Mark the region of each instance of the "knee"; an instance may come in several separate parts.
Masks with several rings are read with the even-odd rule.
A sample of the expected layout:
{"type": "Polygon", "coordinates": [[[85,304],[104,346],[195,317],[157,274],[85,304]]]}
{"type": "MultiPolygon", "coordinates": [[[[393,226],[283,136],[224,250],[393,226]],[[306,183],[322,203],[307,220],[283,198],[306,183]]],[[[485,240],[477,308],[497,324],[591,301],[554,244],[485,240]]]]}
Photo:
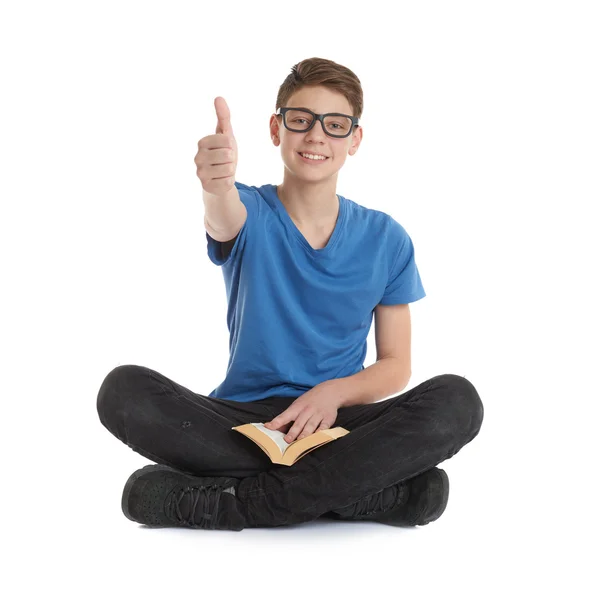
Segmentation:
{"type": "Polygon", "coordinates": [[[469,380],[462,376],[454,374],[446,374],[437,376],[438,382],[444,389],[444,401],[449,403],[453,410],[461,429],[468,433],[471,437],[475,437],[481,428],[484,414],[484,408],[480,397],[475,387],[469,380]]]}
{"type": "Polygon", "coordinates": [[[140,378],[147,377],[147,368],[135,365],[121,365],[110,371],[101,384],[97,398],[97,410],[101,423],[110,431],[124,441],[125,436],[125,420],[127,404],[136,388],[139,389],[139,384],[140,378]]]}

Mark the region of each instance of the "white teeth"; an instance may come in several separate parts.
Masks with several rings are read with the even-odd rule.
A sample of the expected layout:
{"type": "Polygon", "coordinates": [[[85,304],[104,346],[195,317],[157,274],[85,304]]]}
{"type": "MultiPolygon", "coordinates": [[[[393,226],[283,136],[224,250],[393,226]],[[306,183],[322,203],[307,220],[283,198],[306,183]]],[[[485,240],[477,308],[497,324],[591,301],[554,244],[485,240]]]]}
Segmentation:
{"type": "Polygon", "coordinates": [[[310,154],[300,153],[302,156],[310,159],[317,160],[325,160],[326,157],[315,155],[310,154]]]}

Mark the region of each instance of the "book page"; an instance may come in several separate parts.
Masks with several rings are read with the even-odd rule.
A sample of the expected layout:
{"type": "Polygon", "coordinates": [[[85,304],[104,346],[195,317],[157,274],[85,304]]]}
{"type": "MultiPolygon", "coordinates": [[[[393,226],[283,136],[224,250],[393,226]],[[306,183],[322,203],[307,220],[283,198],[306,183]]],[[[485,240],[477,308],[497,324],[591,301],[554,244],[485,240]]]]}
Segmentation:
{"type": "Polygon", "coordinates": [[[270,437],[277,445],[282,454],[282,456],[290,444],[285,441],[284,438],[287,434],[277,430],[268,429],[261,423],[250,423],[258,429],[270,437]]]}

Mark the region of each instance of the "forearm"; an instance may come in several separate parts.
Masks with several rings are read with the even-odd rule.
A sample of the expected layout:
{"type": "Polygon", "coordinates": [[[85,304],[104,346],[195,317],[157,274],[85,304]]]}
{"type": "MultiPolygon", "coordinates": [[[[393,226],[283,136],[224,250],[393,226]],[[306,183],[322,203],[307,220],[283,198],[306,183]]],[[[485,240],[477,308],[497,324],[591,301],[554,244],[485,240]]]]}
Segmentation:
{"type": "Polygon", "coordinates": [[[334,380],[341,390],[342,404],[339,406],[344,407],[359,404],[369,404],[398,393],[408,385],[411,374],[402,360],[395,358],[382,358],[372,365],[351,376],[334,380]]]}

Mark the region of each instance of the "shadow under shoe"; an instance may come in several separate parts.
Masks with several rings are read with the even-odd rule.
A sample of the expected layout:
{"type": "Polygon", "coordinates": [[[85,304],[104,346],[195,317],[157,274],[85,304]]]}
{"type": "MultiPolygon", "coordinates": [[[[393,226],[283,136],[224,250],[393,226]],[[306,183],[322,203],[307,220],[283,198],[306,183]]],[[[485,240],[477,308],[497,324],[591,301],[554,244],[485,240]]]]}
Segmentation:
{"type": "Polygon", "coordinates": [[[239,479],[228,477],[199,477],[187,474],[164,465],[148,465],[134,472],[126,482],[122,497],[122,511],[128,519],[152,527],[184,527],[206,529],[223,529],[239,531],[244,528],[245,520],[239,509],[236,491],[239,479]]]}
{"type": "Polygon", "coordinates": [[[437,519],[441,516],[447,505],[449,494],[449,482],[447,474],[442,469],[432,468],[416,476],[384,489],[351,505],[328,512],[322,516],[337,520],[365,520],[374,521],[394,526],[409,526],[424,525],[437,519]]]}

